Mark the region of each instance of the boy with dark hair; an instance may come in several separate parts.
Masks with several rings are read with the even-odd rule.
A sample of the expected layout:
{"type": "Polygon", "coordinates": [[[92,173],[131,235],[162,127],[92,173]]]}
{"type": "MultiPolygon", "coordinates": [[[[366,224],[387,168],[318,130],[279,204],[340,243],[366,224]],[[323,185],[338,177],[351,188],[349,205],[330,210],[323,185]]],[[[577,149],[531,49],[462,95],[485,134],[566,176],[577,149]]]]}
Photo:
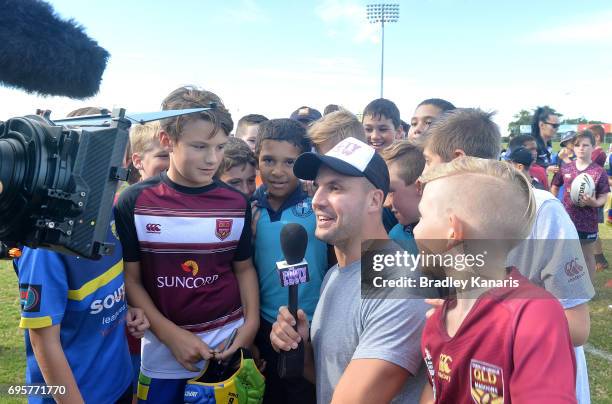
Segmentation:
{"type": "Polygon", "coordinates": [[[365,108],[362,115],[362,122],[366,133],[367,143],[375,149],[379,153],[385,148],[393,143],[400,129],[401,122],[399,109],[392,101],[382,98],[371,101],[365,108]]]}
{"type": "Polygon", "coordinates": [[[589,272],[592,281],[595,273],[595,261],[593,243],[598,238],[598,209],[606,203],[610,190],[607,174],[603,168],[591,160],[592,152],[595,146],[595,139],[593,133],[589,130],[584,130],[577,135],[574,141],[574,149],[577,159],[561,167],[559,176],[554,178],[551,191],[557,197],[560,185],[564,186],[563,204],[576,227],[579,236],[589,272]],[[585,194],[579,205],[574,204],[570,197],[572,183],[576,177],[584,172],[591,176],[596,186],[594,197],[585,194]]]}
{"type": "Polygon", "coordinates": [[[257,114],[250,114],[241,118],[237,123],[235,137],[239,138],[246,142],[253,152],[254,152],[258,129],[260,124],[268,120],[265,116],[257,114]]]}
{"type": "Polygon", "coordinates": [[[229,137],[226,145],[224,149],[224,156],[223,161],[220,165],[216,175],[220,180],[242,192],[249,199],[251,198],[256,189],[256,178],[257,162],[254,154],[245,141],[235,137],[229,137]]]}
{"type": "Polygon", "coordinates": [[[310,279],[308,283],[299,285],[299,304],[311,319],[319,297],[319,293],[323,278],[328,267],[327,256],[327,245],[315,237],[316,219],[311,204],[312,199],[307,195],[293,171],[293,165],[300,154],[311,150],[311,144],[302,125],[290,119],[274,119],[262,124],[257,141],[256,149],[263,185],[256,191],[254,198],[257,202],[255,241],[255,264],[259,278],[261,315],[260,326],[256,341],[262,357],[267,363],[264,373],[266,377],[266,388],[264,401],[272,403],[315,403],[314,385],[304,379],[286,381],[280,379],[277,373],[278,355],[270,344],[269,336],[280,306],[287,304],[287,290],[280,286],[275,267],[276,262],[284,260],[283,254],[279,247],[280,231],[286,223],[299,223],[306,229],[308,240],[305,258],[308,263],[310,279]]]}
{"type": "Polygon", "coordinates": [[[384,150],[381,155],[384,159],[389,169],[390,181],[389,193],[384,205],[391,208],[399,223],[389,231],[389,238],[398,241],[403,241],[414,244],[414,237],[412,231],[419,219],[418,206],[421,196],[419,189],[416,182],[423,171],[425,160],[421,149],[410,141],[405,140],[396,142],[384,150]]]}
{"type": "Polygon", "coordinates": [[[210,92],[191,87],[181,87],[170,94],[162,104],[164,109],[180,109],[206,107],[213,101],[218,105],[214,109],[164,120],[159,142],[170,153],[170,165],[168,171],[130,187],[122,194],[116,207],[117,229],[121,239],[126,270],[126,287],[129,300],[144,309],[151,323],[151,331],[146,333],[143,341],[141,372],[137,396],[141,402],[154,403],[182,402],[187,379],[197,376],[208,360],[224,360],[230,357],[238,347],[250,347],[259,325],[257,278],[251,259],[251,211],[247,200],[240,192],[213,178],[223,158],[223,149],[233,125],[231,117],[219,97],[210,92]],[[220,352],[224,342],[236,330],[237,334],[232,345],[220,352]]]}
{"type": "Polygon", "coordinates": [[[548,292],[533,285],[514,268],[506,268],[507,255],[531,230],[536,213],[536,206],[531,186],[526,177],[502,162],[469,157],[461,157],[433,168],[423,175],[423,196],[419,206],[422,216],[414,232],[420,247],[432,254],[456,255],[465,258],[465,251],[485,251],[486,257],[483,263],[456,268],[446,264],[443,271],[454,280],[464,279],[471,287],[456,287],[456,293],[427,320],[422,336],[422,354],[427,366],[430,384],[424,388],[420,403],[476,402],[481,403],[540,402],[545,403],[576,403],[575,387],[576,364],[566,320],[559,302],[548,292]],[[487,205],[504,207],[505,212],[501,216],[495,209],[473,210],[487,205]],[[478,284],[478,276],[495,281],[494,285],[478,284]]]}
{"type": "Polygon", "coordinates": [[[545,190],[549,190],[548,181],[548,176],[546,172],[546,169],[540,166],[536,163],[537,155],[537,145],[536,140],[533,136],[525,134],[521,134],[514,137],[510,140],[508,147],[511,150],[518,147],[524,147],[532,153],[534,161],[531,166],[529,170],[530,175],[539,181],[543,186],[545,190]]]}
{"type": "MultiPolygon", "coordinates": [[[[536,218],[528,238],[509,253],[508,266],[514,266],[533,283],[544,288],[558,298],[564,308],[574,346],[578,368],[576,379],[576,388],[579,398],[584,396],[588,400],[588,377],[586,369],[586,362],[582,345],[587,341],[590,329],[588,301],[594,296],[594,289],[584,269],[586,265],[578,240],[576,229],[563,206],[550,192],[534,189],[536,208],[536,218]]],[[[425,171],[440,164],[452,161],[455,157],[478,153],[479,157],[497,160],[500,146],[499,130],[488,114],[481,112],[475,115],[474,110],[458,110],[441,116],[430,128],[432,132],[426,137],[424,154],[426,158],[425,171]],[[450,134],[454,134],[452,142],[455,152],[450,154],[452,158],[445,158],[431,151],[430,141],[440,141],[450,134]],[[478,128],[488,128],[489,136],[476,133],[478,128]],[[474,147],[474,137],[481,139],[481,147],[474,147]],[[447,118],[453,122],[444,122],[447,118]]]]}
{"type": "Polygon", "coordinates": [[[521,146],[510,150],[506,158],[510,162],[511,162],[516,169],[521,172],[529,179],[530,179],[531,183],[534,188],[544,190],[543,185],[536,179],[532,177],[529,173],[529,169],[532,164],[534,160],[532,153],[524,147],[521,146]]]}
{"type": "Polygon", "coordinates": [[[324,111],[323,116],[327,115],[333,112],[339,111],[341,109],[340,106],[339,106],[335,104],[328,104],[324,109],[324,111]]]}
{"type": "Polygon", "coordinates": [[[414,140],[423,136],[429,126],[437,116],[445,112],[457,108],[451,103],[443,99],[435,98],[427,99],[418,104],[410,121],[410,126],[406,133],[409,140],[414,140]]]}

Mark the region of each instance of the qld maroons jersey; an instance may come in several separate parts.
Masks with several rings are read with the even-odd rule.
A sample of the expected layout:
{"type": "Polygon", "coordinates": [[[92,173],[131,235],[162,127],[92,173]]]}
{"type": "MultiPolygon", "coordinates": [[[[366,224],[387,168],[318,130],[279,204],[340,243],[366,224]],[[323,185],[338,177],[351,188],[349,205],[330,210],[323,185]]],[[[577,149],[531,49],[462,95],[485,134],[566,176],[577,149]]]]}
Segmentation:
{"type": "Polygon", "coordinates": [[[433,389],[436,403],[539,403],[575,403],[575,381],[576,367],[572,345],[564,312],[557,299],[544,290],[531,284],[514,268],[508,277],[519,281],[519,287],[497,288],[491,289],[480,297],[461,324],[453,338],[448,335],[445,324],[446,312],[454,302],[448,301],[427,320],[422,336],[421,348],[430,383],[433,389]]]}
{"type": "Polygon", "coordinates": [[[241,302],[237,280],[232,270],[232,262],[245,260],[251,257],[250,208],[243,194],[220,182],[197,188],[184,187],[170,181],[165,173],[132,186],[123,192],[116,207],[117,228],[124,251],[124,262],[140,261],[143,285],[162,314],[174,323],[186,329],[197,333],[217,328],[228,322],[241,317],[241,302]]]}

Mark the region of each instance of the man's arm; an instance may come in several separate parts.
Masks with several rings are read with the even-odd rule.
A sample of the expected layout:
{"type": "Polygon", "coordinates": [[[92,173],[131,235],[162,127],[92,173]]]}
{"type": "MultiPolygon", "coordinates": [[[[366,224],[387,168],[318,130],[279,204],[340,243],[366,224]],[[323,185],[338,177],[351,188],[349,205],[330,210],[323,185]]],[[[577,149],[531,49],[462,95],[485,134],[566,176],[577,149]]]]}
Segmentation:
{"type": "Polygon", "coordinates": [[[332,399],[332,403],[338,404],[339,403],[386,403],[391,401],[400,391],[404,384],[411,375],[406,369],[387,361],[378,359],[353,359],[345,370],[336,387],[332,399]]]}
{"type": "Polygon", "coordinates": [[[571,338],[573,346],[582,346],[587,342],[590,332],[590,317],[588,304],[584,303],[577,306],[565,309],[564,311],[568,324],[571,338]]]}
{"type": "Polygon", "coordinates": [[[310,332],[308,319],[304,311],[299,308],[297,313],[298,317],[297,328],[297,332],[293,327],[295,320],[285,305],[278,309],[277,321],[273,324],[270,336],[271,345],[276,352],[287,351],[297,348],[300,341],[304,340],[304,368],[303,377],[307,380],[314,384],[316,383],[316,376],[314,362],[314,354],[312,345],[309,339],[310,332]]]}
{"type": "Polygon", "coordinates": [[[179,363],[186,369],[192,371],[197,371],[199,370],[193,365],[203,359],[210,359],[212,356],[212,350],[198,337],[190,332],[179,327],[165,317],[157,308],[142,284],[140,273],[140,262],[124,262],[126,293],[130,305],[141,308],[144,312],[149,321],[151,327],[151,331],[169,348],[179,363]]]}
{"type": "Polygon", "coordinates": [[[62,404],[73,403],[82,403],[84,402],[71,369],[65,356],[60,339],[60,324],[48,327],[40,328],[33,328],[29,330],[30,340],[35,357],[47,385],[54,386],[65,386],[67,392],[63,395],[55,394],[53,396],[57,402],[62,404]]]}

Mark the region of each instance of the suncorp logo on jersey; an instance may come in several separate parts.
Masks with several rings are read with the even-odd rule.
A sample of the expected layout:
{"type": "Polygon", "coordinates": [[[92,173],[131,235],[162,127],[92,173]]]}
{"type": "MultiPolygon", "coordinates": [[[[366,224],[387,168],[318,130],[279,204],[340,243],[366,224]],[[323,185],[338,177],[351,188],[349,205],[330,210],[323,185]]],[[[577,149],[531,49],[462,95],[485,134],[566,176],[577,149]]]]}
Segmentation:
{"type": "Polygon", "coordinates": [[[208,276],[204,277],[200,276],[196,276],[199,271],[199,264],[194,260],[188,260],[180,265],[182,271],[189,273],[192,276],[161,276],[157,277],[157,286],[160,288],[183,288],[192,289],[202,287],[214,283],[219,277],[219,275],[208,276]]]}
{"type": "Polygon", "coordinates": [[[116,304],[122,302],[125,298],[125,287],[123,283],[117,290],[101,299],[97,299],[92,302],[90,306],[90,314],[97,314],[106,309],[110,309],[116,304]]]}

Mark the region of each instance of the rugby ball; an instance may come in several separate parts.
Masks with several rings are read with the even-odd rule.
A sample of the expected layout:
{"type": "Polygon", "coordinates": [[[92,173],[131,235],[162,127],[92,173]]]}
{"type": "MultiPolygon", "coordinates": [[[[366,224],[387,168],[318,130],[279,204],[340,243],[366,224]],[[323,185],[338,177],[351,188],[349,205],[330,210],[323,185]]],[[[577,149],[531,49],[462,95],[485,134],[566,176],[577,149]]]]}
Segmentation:
{"type": "Polygon", "coordinates": [[[570,192],[570,196],[571,200],[576,206],[583,207],[584,205],[582,198],[583,195],[588,195],[592,197],[595,195],[595,184],[593,179],[590,175],[586,173],[582,173],[577,176],[572,182],[570,192]]]}

